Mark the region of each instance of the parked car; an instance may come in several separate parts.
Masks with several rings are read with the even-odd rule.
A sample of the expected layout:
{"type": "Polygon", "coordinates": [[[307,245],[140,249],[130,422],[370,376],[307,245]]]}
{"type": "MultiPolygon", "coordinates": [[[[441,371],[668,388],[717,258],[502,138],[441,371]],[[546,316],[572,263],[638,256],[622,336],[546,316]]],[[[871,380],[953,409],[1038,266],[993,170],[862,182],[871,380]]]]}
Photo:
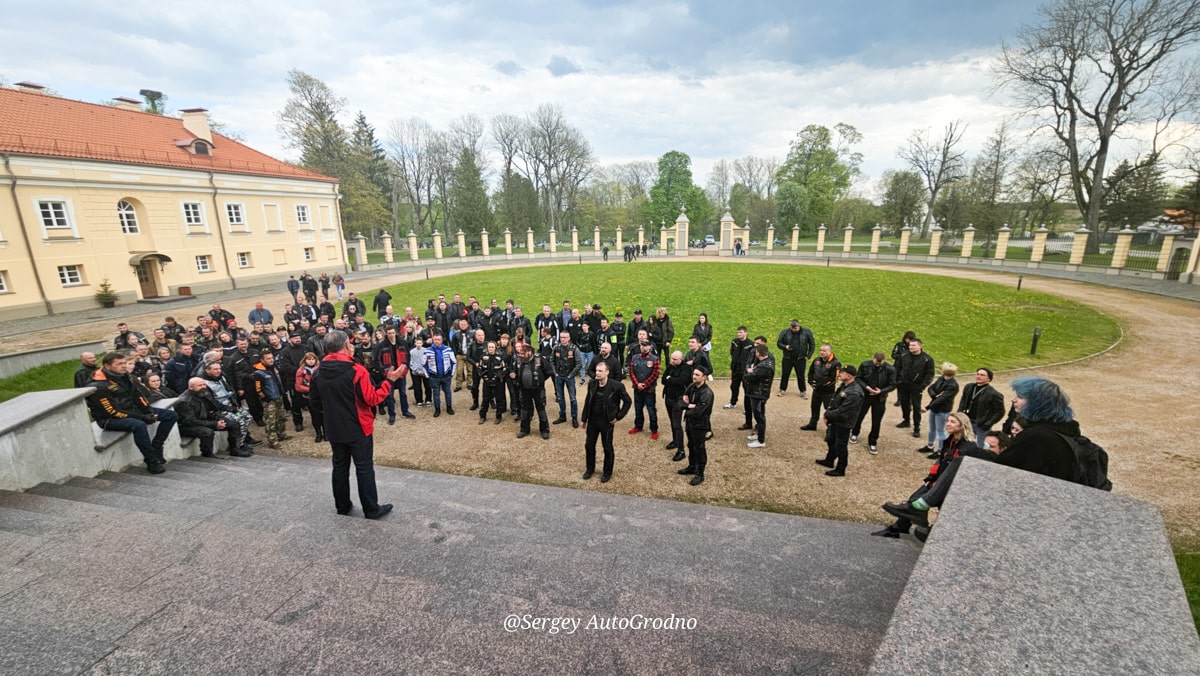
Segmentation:
{"type": "Polygon", "coordinates": [[[713,235],[706,235],[704,239],[705,246],[711,246],[717,244],[713,235]]]}

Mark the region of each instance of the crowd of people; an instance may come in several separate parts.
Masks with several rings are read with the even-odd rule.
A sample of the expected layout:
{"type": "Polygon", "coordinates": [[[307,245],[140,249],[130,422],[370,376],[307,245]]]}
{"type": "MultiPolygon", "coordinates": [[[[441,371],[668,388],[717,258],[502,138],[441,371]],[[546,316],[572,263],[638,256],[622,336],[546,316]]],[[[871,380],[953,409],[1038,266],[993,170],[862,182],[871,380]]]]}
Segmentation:
{"type": "MultiPolygon", "coordinates": [[[[335,448],[335,474],[368,457],[351,444],[343,449],[343,467],[337,467],[338,444],[359,443],[361,434],[331,434],[330,408],[338,408],[337,425],[342,426],[349,410],[329,397],[331,390],[358,401],[359,431],[370,430],[377,415],[392,425],[426,407],[435,417],[456,415],[455,399],[468,399],[479,424],[514,421],[518,440],[530,435],[535,414],[541,439],[550,439],[552,425],[585,426],[585,480],[595,475],[597,444],[603,449],[600,482],[608,482],[614,474],[614,429],[633,410],[632,436],[645,432],[660,440],[659,393],[671,435],[664,446],[692,486],[704,483],[708,440],[712,437],[714,329],[703,312],[682,341],[666,308],[608,316],[597,302],[575,307],[566,299],[556,311],[547,303],[532,318],[512,299],[481,304],[474,296],[440,295],[419,311],[408,305],[398,312],[387,289],[380,289],[369,302],[344,291],[344,278],[304,274],[287,282],[292,299],[279,316],[257,302],[245,325],[218,304],[186,326],[170,316],[146,334],[119,323],[113,351],[101,356],[84,352],[74,385],[94,388],[88,400],[92,416],[103,429],[131,431],[151,473],[163,471],[162,445],[172,426],[200,441],[202,455],[213,456],[215,433],[226,431],[230,456],[247,456],[260,441],[249,434],[257,424],[272,449],[288,439],[287,418],[299,434],[310,424],[315,442],[329,441],[335,448]],[[547,411],[547,380],[552,384],[557,415],[552,421],[547,411]],[[354,382],[344,387],[319,386],[336,374],[354,382]],[[174,410],[154,408],[150,404],[178,396],[174,410]],[[159,423],[152,438],[148,426],[159,423]]],[[[962,456],[975,456],[1055,476],[1065,476],[1066,456],[1049,458],[1018,432],[1050,425],[1067,437],[1080,434],[1061,391],[1059,405],[1042,404],[1049,380],[1018,379],[1011,408],[992,385],[993,371],[980,366],[967,386],[959,388],[957,366],[945,361],[939,370],[914,331],[908,331],[887,355],[880,350],[858,364],[841,362],[830,343],[818,344],[812,331],[794,318],[771,342],[740,325],[728,346],[730,386],[726,410],[740,407],[749,449],[768,445],[768,400],[787,395],[793,376],[800,396],[809,400],[809,418],[800,431],[824,431],[825,456],[815,459],[831,478],[847,475],[850,444],[857,444],[870,415],[865,447],[876,455],[890,392],[895,392],[903,428],[925,442],[917,448],[936,462],[920,488],[908,501],[884,506],[898,521],[876,535],[898,537],[914,525],[925,526],[924,511],[939,504],[962,456]]],[[[383,508],[368,495],[363,510],[373,514],[383,508]]],[[[349,486],[337,499],[339,513],[347,510],[349,486]]]]}

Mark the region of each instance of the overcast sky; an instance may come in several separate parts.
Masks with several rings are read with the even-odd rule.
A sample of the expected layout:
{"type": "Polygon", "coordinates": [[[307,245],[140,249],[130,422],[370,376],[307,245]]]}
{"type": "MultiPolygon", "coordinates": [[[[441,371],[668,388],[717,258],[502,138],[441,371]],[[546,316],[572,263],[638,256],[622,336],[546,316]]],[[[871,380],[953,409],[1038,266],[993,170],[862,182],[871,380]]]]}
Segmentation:
{"type": "Polygon", "coordinates": [[[872,176],[901,165],[895,151],[911,131],[961,118],[968,123],[967,147],[979,148],[1003,115],[1001,98],[990,96],[989,59],[1019,25],[1037,21],[1037,1],[995,0],[985,3],[939,0],[664,2],[658,0],[374,1],[313,2],[308,0],[76,2],[9,0],[0,29],[0,73],[9,83],[28,79],[52,87],[65,97],[98,102],[149,88],[166,92],[170,108],[206,107],[260,151],[289,158],[274,123],[288,95],[284,77],[294,67],[323,80],[348,101],[346,122],[361,109],[381,134],[391,119],[420,116],[438,127],[459,114],[526,113],[543,101],[561,104],[569,122],[582,129],[602,164],[655,158],[672,149],[690,154],[699,184],[714,161],[751,155],[785,157],[790,139],[807,124],[853,123],[864,135],[865,173],[872,176]]]}

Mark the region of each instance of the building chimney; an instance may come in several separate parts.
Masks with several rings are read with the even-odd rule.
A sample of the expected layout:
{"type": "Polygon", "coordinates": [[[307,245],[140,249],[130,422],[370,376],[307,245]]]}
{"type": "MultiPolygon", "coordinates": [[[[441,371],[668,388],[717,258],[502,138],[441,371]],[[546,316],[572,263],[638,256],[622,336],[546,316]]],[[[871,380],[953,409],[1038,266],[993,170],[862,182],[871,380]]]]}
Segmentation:
{"type": "Polygon", "coordinates": [[[45,86],[35,83],[27,81],[24,81],[15,83],[16,88],[21,91],[32,93],[44,94],[45,86]]]}
{"type": "Polygon", "coordinates": [[[113,99],[115,107],[124,110],[136,112],[142,112],[142,105],[140,101],[136,99],[128,97],[117,97],[113,99]]]}
{"type": "Polygon", "coordinates": [[[204,140],[210,144],[213,144],[212,136],[207,117],[207,110],[203,108],[192,108],[188,109],[181,109],[183,127],[196,137],[204,140]]]}

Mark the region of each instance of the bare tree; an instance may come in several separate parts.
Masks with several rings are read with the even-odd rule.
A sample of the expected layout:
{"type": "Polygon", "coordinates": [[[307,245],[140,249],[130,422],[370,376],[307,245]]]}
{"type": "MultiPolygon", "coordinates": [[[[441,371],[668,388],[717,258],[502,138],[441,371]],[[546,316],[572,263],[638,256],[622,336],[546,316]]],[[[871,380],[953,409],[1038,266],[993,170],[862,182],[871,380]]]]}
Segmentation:
{"type": "Polygon", "coordinates": [[[562,216],[571,205],[579,188],[594,166],[594,156],[583,133],[567,124],[559,105],[543,104],[528,116],[525,125],[526,135],[518,146],[513,165],[532,182],[539,195],[547,228],[563,233],[562,216]]]}
{"type": "Polygon", "coordinates": [[[502,176],[509,176],[514,171],[514,163],[522,145],[528,134],[525,120],[516,115],[504,113],[493,116],[491,123],[492,145],[501,154],[502,176]]]}
{"type": "Polygon", "coordinates": [[[922,238],[928,231],[939,194],[943,188],[964,176],[965,168],[964,153],[959,148],[966,126],[960,119],[947,125],[940,139],[931,139],[928,129],[914,131],[906,143],[898,152],[898,157],[906,161],[925,180],[928,197],[928,202],[925,217],[921,230],[922,238]]]}
{"type": "MultiPolygon", "coordinates": [[[[770,185],[773,181],[773,174],[768,174],[768,167],[766,162],[760,158],[752,156],[748,156],[733,161],[732,170],[734,182],[739,183],[747,187],[754,196],[761,199],[770,191],[770,185]]],[[[775,170],[779,162],[775,162],[775,170]]]]}
{"type": "Polygon", "coordinates": [[[714,164],[709,173],[706,187],[710,200],[720,208],[727,208],[729,199],[729,193],[732,182],[731,164],[722,158],[714,164]]]}
{"type": "Polygon", "coordinates": [[[1061,200],[1065,198],[1069,172],[1063,155],[1056,146],[1035,148],[1020,158],[1015,168],[1011,189],[1026,205],[1020,222],[1016,224],[1018,230],[1025,231],[1031,230],[1043,223],[1052,223],[1054,210],[1061,200]]]}
{"type": "Polygon", "coordinates": [[[486,173],[486,158],[484,152],[484,139],[485,128],[483,120],[474,114],[464,114],[450,121],[448,128],[448,138],[455,156],[463,149],[467,150],[481,173],[486,173]]]}
{"type": "Polygon", "coordinates": [[[635,199],[639,197],[648,197],[650,188],[654,185],[658,177],[657,162],[646,160],[644,161],[635,161],[620,165],[619,179],[625,187],[629,199],[635,199]]]}
{"type": "MultiPolygon", "coordinates": [[[[1021,28],[1014,44],[1006,45],[995,68],[999,85],[1014,93],[1020,105],[1057,139],[1069,172],[1071,192],[1085,219],[1085,227],[1094,231],[1099,227],[1105,189],[1104,182],[1112,141],[1133,126],[1152,126],[1155,146],[1150,155],[1161,153],[1159,140],[1179,114],[1194,108],[1196,88],[1182,84],[1192,78],[1192,65],[1181,62],[1181,53],[1200,38],[1200,0],[1063,0],[1041,9],[1042,23],[1021,28]]],[[[1090,237],[1089,249],[1097,250],[1099,238],[1090,237]]]]}
{"type": "Polygon", "coordinates": [[[394,120],[390,123],[385,144],[393,173],[393,195],[403,196],[410,208],[411,220],[417,232],[422,232],[433,217],[435,171],[429,146],[436,141],[437,132],[425,121],[416,117],[405,120],[394,120]]]}

